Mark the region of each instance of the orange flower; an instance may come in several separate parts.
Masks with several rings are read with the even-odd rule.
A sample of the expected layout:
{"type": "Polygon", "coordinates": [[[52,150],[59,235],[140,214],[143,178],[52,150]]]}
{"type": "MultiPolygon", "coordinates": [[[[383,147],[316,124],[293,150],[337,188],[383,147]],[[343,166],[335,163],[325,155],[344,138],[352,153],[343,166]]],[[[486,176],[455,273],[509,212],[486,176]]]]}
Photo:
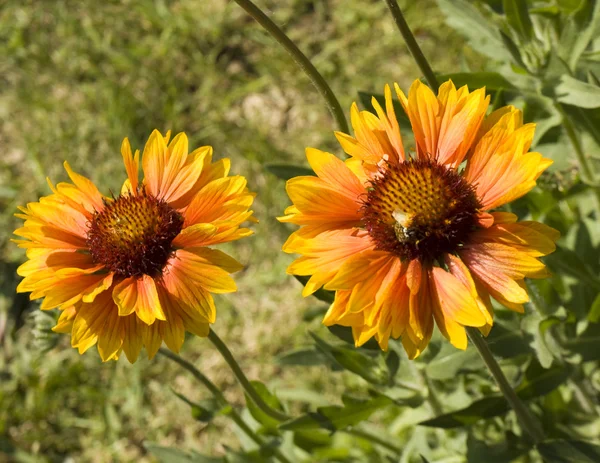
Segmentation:
{"type": "Polygon", "coordinates": [[[140,153],[133,155],[127,137],[123,142],[121,150],[128,177],[118,197],[104,197],[90,180],[72,171],[66,162],[65,167],[72,183],[49,184],[54,193],[20,209],[25,223],[15,234],[26,239],[14,241],[27,250],[28,260],[17,271],[24,278],[18,287],[17,292],[31,292],[31,299],[45,298],[40,307],[45,310],[60,308],[61,315],[54,331],[71,334],[72,345],[82,354],[96,343],[102,360],[117,359],[123,350],[131,363],[135,362],[142,347],[153,357],[163,341],[171,349],[178,352],[188,331],[198,336],[208,336],[209,324],[215,321],[215,306],[211,293],[233,292],[237,288],[229,274],[241,269],[242,265],[226,254],[209,246],[235,240],[253,234],[248,228],[239,228],[243,222],[252,219],[251,205],[255,196],[246,189],[246,179],[241,176],[228,176],[230,164],[228,158],[212,163],[212,148],[206,145],[188,154],[188,138],[181,132],[169,144],[170,132],[165,136],[155,130],[146,144],[142,157],[143,182],[138,181],[140,153]]]}
{"type": "Polygon", "coordinates": [[[324,318],[324,324],[351,326],[357,347],[374,336],[383,350],[387,349],[389,337],[400,338],[410,358],[415,358],[426,347],[432,335],[434,320],[441,332],[456,347],[465,349],[467,345],[465,326],[478,327],[486,336],[494,322],[490,296],[512,310],[523,312],[523,304],[529,300],[523,278],[542,278],[549,275],[539,257],[553,252],[559,233],[541,223],[529,221],[517,222],[517,216],[511,213],[490,211],[522,196],[534,187],[539,176],[552,162],[536,152],[528,152],[534,134],[534,124],[523,124],[521,112],[510,105],[486,115],[489,101],[484,88],[469,92],[466,86],[457,90],[451,81],[442,84],[437,95],[419,81],[415,81],[406,97],[396,84],[397,95],[411,123],[416,143],[416,152],[408,154],[404,149],[389,86],[385,88],[385,110],[373,99],[376,114],[359,110],[355,103],[350,110],[355,137],[336,132],[338,140],[350,158],[344,162],[331,154],[308,148],[307,158],[316,175],[293,178],[287,182],[287,191],[293,203],[279,220],[302,226],[284,244],[283,251],[303,255],[287,268],[290,274],[311,275],[303,293],[306,297],[321,287],[336,291],[335,300],[324,318]]]}

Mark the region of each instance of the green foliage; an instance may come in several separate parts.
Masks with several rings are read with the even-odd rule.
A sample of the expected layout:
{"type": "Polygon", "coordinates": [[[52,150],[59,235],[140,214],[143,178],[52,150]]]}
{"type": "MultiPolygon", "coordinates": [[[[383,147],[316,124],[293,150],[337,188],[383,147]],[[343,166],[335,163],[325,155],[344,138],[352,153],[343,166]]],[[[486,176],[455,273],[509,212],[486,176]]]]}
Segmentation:
{"type": "MultiPolygon", "coordinates": [[[[176,2],[51,2],[42,10],[36,2],[6,2],[0,14],[1,77],[0,110],[4,123],[0,135],[5,151],[0,162],[1,255],[0,260],[0,461],[78,461],[253,462],[274,461],[277,450],[295,461],[412,462],[465,461],[470,463],[599,461],[600,285],[600,230],[597,201],[600,163],[600,2],[591,0],[510,0],[468,1],[406,2],[405,14],[441,81],[451,78],[457,86],[486,87],[495,109],[508,103],[523,109],[525,121],[537,123],[533,147],[555,163],[538,181],[539,187],[510,207],[522,220],[541,220],[563,233],[557,250],[545,260],[554,275],[548,280],[527,282],[531,300],[524,316],[498,308],[488,344],[519,395],[535,413],[549,439],[534,446],[513,417],[475,349],[456,350],[436,332],[427,350],[413,363],[394,340],[385,354],[374,340],[356,349],[350,327],[320,327],[319,322],[335,294],[321,289],[304,301],[297,282],[283,274],[291,259],[279,251],[291,228],[275,221],[288,204],[282,179],[315,174],[305,165],[304,148],[312,145],[342,155],[332,135],[333,124],[318,95],[287,55],[232,2],[183,0],[176,2]],[[216,157],[230,156],[234,173],[248,176],[250,188],[257,193],[256,211],[260,219],[253,242],[232,245],[249,268],[238,278],[240,293],[218,299],[220,326],[226,326],[228,344],[263,382],[251,382],[266,404],[293,417],[286,421],[274,419],[231,384],[231,375],[203,340],[189,339],[183,353],[218,384],[232,404],[219,403],[164,359],[102,365],[92,352],[81,358],[67,346],[69,341],[48,331],[57,314],[41,312],[22,295],[15,296],[15,269],[24,256],[7,242],[18,221],[12,217],[17,207],[46,193],[44,178],[65,179],[60,167],[63,157],[104,188],[117,191],[124,176],[117,149],[125,135],[139,148],[153,128],[186,130],[194,145],[214,144],[216,157]],[[242,410],[242,424],[231,424],[231,410],[242,410]],[[262,445],[249,438],[244,426],[263,440],[262,445]]],[[[348,109],[355,94],[363,108],[371,109],[373,97],[383,106],[382,85],[398,81],[404,90],[419,74],[394,30],[383,2],[268,0],[259,2],[311,58],[348,109]]],[[[410,146],[410,124],[397,100],[393,103],[406,142],[410,146]]]]}

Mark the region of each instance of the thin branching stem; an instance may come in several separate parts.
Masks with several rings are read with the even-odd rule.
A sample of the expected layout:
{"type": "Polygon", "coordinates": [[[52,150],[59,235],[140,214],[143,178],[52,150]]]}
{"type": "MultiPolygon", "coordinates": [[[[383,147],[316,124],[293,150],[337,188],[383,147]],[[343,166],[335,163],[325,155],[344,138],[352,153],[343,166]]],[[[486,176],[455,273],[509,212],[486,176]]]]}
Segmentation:
{"type": "Polygon", "coordinates": [[[211,328],[208,338],[217,349],[229,366],[238,381],[246,393],[255,404],[262,411],[269,416],[279,421],[286,421],[292,418],[284,413],[270,407],[262,398],[250,382],[227,346],[211,328]]]}
{"type": "Polygon", "coordinates": [[[345,133],[349,132],[348,125],[344,113],[338,100],[332,90],[323,77],[307,57],[285,33],[259,8],[251,0],[234,0],[240,6],[251,16],[288,52],[299,67],[308,77],[324,99],[329,110],[337,123],[339,130],[345,133]]]}
{"type": "Polygon", "coordinates": [[[471,341],[475,346],[502,393],[514,411],[523,430],[529,434],[536,444],[544,440],[544,434],[538,422],[514,391],[493,355],[485,339],[476,328],[470,327],[466,327],[467,333],[471,341]]]}
{"type": "MultiPolygon", "coordinates": [[[[206,387],[219,403],[223,407],[230,405],[225,397],[218,387],[191,363],[169,350],[161,347],[157,352],[170,360],[175,362],[188,371],[201,383],[206,387]]],[[[227,414],[247,436],[259,446],[266,448],[266,442],[255,432],[251,428],[242,418],[238,412],[231,406],[227,414]]],[[[277,448],[270,449],[275,458],[282,463],[291,463],[289,459],[277,448]]]]}

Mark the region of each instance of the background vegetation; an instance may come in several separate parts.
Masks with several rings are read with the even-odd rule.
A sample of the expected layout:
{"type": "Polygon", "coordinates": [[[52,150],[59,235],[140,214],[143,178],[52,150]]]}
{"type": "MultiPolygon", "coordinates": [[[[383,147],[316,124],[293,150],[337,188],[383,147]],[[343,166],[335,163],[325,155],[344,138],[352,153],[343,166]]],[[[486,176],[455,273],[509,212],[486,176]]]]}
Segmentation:
{"type": "MultiPolygon", "coordinates": [[[[286,53],[234,3],[226,0],[21,1],[5,0],[0,2],[0,217],[0,461],[176,461],[160,447],[175,447],[188,453],[176,455],[182,461],[209,461],[189,452],[218,456],[253,447],[225,416],[203,422],[173,390],[196,402],[209,396],[188,374],[162,357],[102,364],[94,351],[80,357],[69,345],[68,336],[47,336],[54,315],[43,313],[23,295],[15,295],[15,270],[25,255],[8,241],[20,221],[11,217],[17,207],[48,193],[45,177],[64,181],[63,159],[107,191],[118,191],[125,174],[118,149],[125,135],[140,149],[153,128],[187,132],[192,146],[211,144],[217,157],[231,157],[232,171],[248,177],[250,187],[257,192],[255,236],[228,249],[248,267],[236,277],[240,292],[218,298],[216,331],[224,338],[250,377],[262,380],[294,414],[328,404],[341,404],[340,393],[364,396],[375,383],[390,399],[366,408],[371,420],[358,429],[384,437],[401,451],[401,455],[356,435],[308,430],[294,439],[306,452],[305,461],[420,461],[420,453],[436,462],[484,461],[541,461],[530,445],[517,437],[517,426],[472,348],[463,353],[435,340],[418,363],[406,362],[395,346],[386,358],[368,348],[357,351],[372,364],[366,370],[344,364],[348,350],[319,323],[326,303],[300,297],[300,283],[284,273],[292,258],[279,251],[290,229],[274,220],[288,204],[283,181],[264,169],[267,163],[304,164],[304,147],[313,146],[340,153],[332,133],[334,124],[316,91],[286,53]],[[442,414],[424,427],[414,425],[442,414]],[[466,406],[467,412],[443,416],[466,406]]],[[[473,74],[490,87],[498,103],[510,102],[526,109],[526,117],[540,121],[537,143],[558,162],[540,187],[515,207],[520,216],[546,220],[565,234],[562,253],[551,262],[558,276],[550,283],[532,287],[535,298],[524,317],[501,310],[491,338],[493,350],[525,398],[532,399],[550,438],[595,439],[600,431],[598,396],[600,385],[597,321],[600,317],[598,244],[600,232],[595,211],[594,178],[583,178],[553,102],[560,97],[546,91],[563,73],[548,74],[552,42],[521,41],[510,27],[497,44],[501,3],[491,1],[481,23],[468,2],[402,1],[408,21],[437,73],[506,70],[506,75],[473,74]]],[[[420,73],[408,55],[384,3],[378,0],[264,0],[259,3],[313,61],[347,109],[360,93],[381,93],[385,83],[397,82],[405,89],[420,73]]],[[[244,396],[221,358],[205,339],[189,338],[181,353],[218,384],[236,408],[245,406],[244,396]]],[[[551,1],[559,28],[581,16],[574,30],[581,32],[595,2],[551,1]],[[590,9],[580,14],[580,2],[590,9]]],[[[598,112],[586,108],[573,116],[586,153],[599,153],[592,129],[598,112]]],[[[574,77],[597,75],[598,43],[588,58],[590,68],[571,68],[574,77]]],[[[267,435],[279,433],[252,419],[246,409],[244,416],[267,435]]],[[[284,445],[291,446],[291,432],[283,433],[284,445]]],[[[567,104],[564,111],[580,111],[567,104]]],[[[348,426],[335,421],[334,429],[348,426]]]]}

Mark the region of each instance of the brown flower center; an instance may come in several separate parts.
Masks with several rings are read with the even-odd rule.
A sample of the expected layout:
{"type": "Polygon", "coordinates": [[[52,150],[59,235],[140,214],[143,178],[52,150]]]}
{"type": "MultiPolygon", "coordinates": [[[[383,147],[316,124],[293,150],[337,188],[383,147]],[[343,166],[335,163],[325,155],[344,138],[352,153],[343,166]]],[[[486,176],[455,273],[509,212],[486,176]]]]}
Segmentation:
{"type": "Polygon", "coordinates": [[[410,160],[395,166],[391,165],[376,179],[372,181],[362,210],[365,227],[377,245],[377,249],[384,250],[394,253],[403,259],[413,259],[418,258],[428,261],[435,261],[444,253],[453,253],[464,243],[471,232],[476,226],[477,220],[476,216],[481,205],[476,196],[473,187],[453,169],[449,169],[432,161],[410,160]]]}
{"type": "Polygon", "coordinates": [[[87,243],[94,262],[103,264],[110,270],[123,277],[147,275],[154,276],[160,275],[172,251],[171,242],[181,231],[183,224],[183,216],[165,202],[145,193],[141,193],[136,196],[124,194],[106,205],[102,212],[94,214],[87,236],[87,243]]]}

